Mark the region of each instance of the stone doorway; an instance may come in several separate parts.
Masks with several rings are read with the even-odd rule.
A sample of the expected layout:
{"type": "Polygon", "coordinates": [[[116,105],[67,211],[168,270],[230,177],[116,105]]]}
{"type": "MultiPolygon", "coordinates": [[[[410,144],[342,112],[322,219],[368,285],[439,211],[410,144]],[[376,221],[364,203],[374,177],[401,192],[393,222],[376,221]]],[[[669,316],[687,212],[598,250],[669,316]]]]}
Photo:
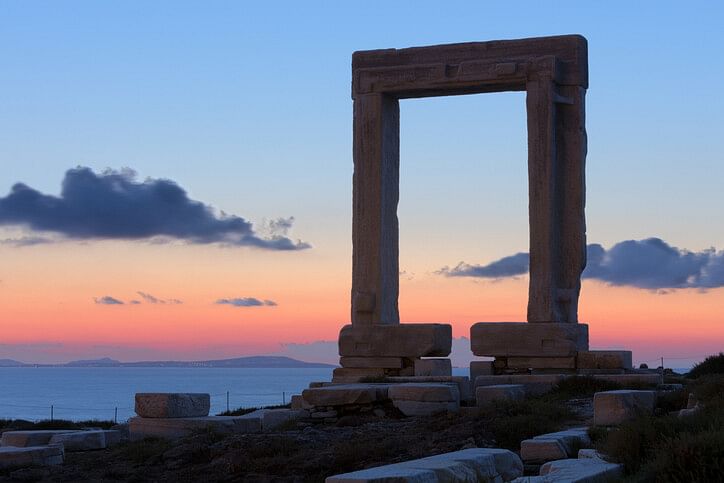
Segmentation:
{"type": "Polygon", "coordinates": [[[578,323],[577,309],[581,273],[585,266],[585,94],[588,86],[587,43],[583,36],[565,36],[354,52],[352,63],[352,97],[354,101],[353,272],[351,299],[351,325],[342,329],[339,340],[343,371],[339,377],[371,373],[400,374],[422,357],[449,355],[452,329],[446,324],[400,324],[398,306],[399,284],[399,242],[397,209],[399,197],[399,99],[514,91],[526,91],[528,156],[530,277],[527,321],[539,326],[520,329],[531,344],[524,352],[533,351],[556,346],[558,337],[564,337],[567,354],[588,348],[587,326],[578,323]],[[384,366],[385,362],[395,366],[395,370],[384,366]]]}

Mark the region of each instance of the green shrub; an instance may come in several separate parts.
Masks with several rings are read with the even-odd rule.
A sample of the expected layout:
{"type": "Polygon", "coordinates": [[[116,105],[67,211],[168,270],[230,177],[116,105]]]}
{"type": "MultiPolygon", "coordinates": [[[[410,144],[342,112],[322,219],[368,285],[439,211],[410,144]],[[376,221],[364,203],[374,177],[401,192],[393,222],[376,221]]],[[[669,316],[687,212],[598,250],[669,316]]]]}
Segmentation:
{"type": "Polygon", "coordinates": [[[532,398],[521,401],[496,401],[481,410],[481,416],[490,420],[488,427],[493,434],[497,445],[507,449],[518,450],[521,441],[537,435],[560,430],[564,422],[573,417],[573,413],[565,406],[559,402],[540,398],[532,398]]]}
{"type": "Polygon", "coordinates": [[[596,444],[597,449],[623,465],[626,473],[635,481],[720,481],[716,478],[703,478],[711,471],[721,471],[724,442],[724,404],[705,404],[702,409],[691,415],[681,418],[671,415],[661,417],[645,416],[640,417],[606,433],[596,444]],[[696,458],[686,456],[692,451],[698,452],[696,458]],[[662,474],[672,474],[671,479],[662,479],[662,474]],[[707,467],[697,468],[699,464],[707,467]]]}
{"type": "Polygon", "coordinates": [[[715,404],[724,406],[724,374],[714,374],[710,375],[704,375],[689,384],[688,387],[694,394],[698,400],[705,404],[715,404]]]}
{"type": "MultiPolygon", "coordinates": [[[[666,425],[659,424],[658,420],[652,417],[646,416],[624,424],[608,433],[605,437],[595,445],[598,450],[624,466],[624,472],[633,473],[637,471],[644,460],[647,459],[657,440],[662,436],[661,432],[666,429],[666,425]]],[[[670,417],[658,419],[664,420],[673,419],[670,417]]]]}
{"type": "Polygon", "coordinates": [[[160,459],[164,452],[171,448],[172,443],[166,439],[149,437],[139,441],[124,443],[116,447],[115,452],[120,455],[123,459],[129,460],[136,464],[145,464],[154,459],[160,459]]]}
{"type": "Polygon", "coordinates": [[[691,369],[687,375],[687,377],[695,379],[705,375],[720,374],[724,374],[724,353],[721,352],[717,355],[713,355],[708,357],[703,361],[697,364],[691,369]]]}
{"type": "Polygon", "coordinates": [[[656,407],[666,413],[680,410],[686,408],[690,391],[685,388],[679,390],[660,392],[658,394],[656,403],[656,407]]]}
{"type": "Polygon", "coordinates": [[[695,434],[684,433],[672,438],[667,438],[657,445],[657,451],[636,476],[636,480],[666,483],[691,482],[707,482],[720,481],[724,472],[724,431],[720,428],[703,431],[695,434]]]}

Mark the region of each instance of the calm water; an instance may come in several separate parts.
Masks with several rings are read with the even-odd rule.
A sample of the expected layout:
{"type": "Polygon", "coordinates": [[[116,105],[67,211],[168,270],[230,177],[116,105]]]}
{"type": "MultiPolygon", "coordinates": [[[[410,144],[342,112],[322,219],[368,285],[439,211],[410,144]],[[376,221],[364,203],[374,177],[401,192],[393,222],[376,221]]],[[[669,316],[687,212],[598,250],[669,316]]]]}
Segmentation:
{"type": "Polygon", "coordinates": [[[211,394],[211,415],[226,410],[227,390],[231,408],[271,405],[289,401],[290,395],[300,393],[312,381],[330,381],[332,368],[281,369],[277,368],[81,368],[50,367],[46,368],[0,368],[0,418],[46,419],[50,418],[51,404],[56,419],[113,419],[116,406],[118,410],[118,420],[123,421],[134,415],[134,393],[139,392],[202,392],[211,394]]]}

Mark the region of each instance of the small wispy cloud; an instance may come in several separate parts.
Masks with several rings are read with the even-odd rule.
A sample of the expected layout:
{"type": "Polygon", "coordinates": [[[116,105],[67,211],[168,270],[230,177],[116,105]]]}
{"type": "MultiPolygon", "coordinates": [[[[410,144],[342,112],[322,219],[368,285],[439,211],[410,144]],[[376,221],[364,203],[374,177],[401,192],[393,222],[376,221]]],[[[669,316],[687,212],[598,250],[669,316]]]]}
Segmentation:
{"type": "Polygon", "coordinates": [[[154,296],[148,293],[140,291],[135,292],[147,303],[154,304],[182,304],[183,301],[174,298],[166,299],[162,299],[154,296]]]}
{"type": "Polygon", "coordinates": [[[239,298],[226,298],[218,299],[215,303],[219,305],[228,305],[236,307],[247,307],[270,306],[277,306],[278,304],[274,301],[266,299],[267,300],[262,300],[252,297],[243,297],[239,298]]]}
{"type": "Polygon", "coordinates": [[[123,301],[108,295],[100,297],[94,298],[94,302],[97,304],[104,305],[124,305],[123,301]]]}

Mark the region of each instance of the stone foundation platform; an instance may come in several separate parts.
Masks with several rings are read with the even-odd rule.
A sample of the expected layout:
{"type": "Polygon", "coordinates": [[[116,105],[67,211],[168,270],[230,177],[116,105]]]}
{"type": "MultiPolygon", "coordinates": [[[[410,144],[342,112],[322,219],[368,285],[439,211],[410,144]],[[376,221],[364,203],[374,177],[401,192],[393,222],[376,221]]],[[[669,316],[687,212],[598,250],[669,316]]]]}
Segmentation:
{"type": "Polygon", "coordinates": [[[333,383],[344,383],[369,382],[388,377],[436,376],[451,376],[451,364],[449,359],[440,358],[450,354],[452,343],[452,332],[450,324],[404,324],[359,326],[347,325],[340,330],[339,340],[340,368],[333,370],[333,383]]]}

